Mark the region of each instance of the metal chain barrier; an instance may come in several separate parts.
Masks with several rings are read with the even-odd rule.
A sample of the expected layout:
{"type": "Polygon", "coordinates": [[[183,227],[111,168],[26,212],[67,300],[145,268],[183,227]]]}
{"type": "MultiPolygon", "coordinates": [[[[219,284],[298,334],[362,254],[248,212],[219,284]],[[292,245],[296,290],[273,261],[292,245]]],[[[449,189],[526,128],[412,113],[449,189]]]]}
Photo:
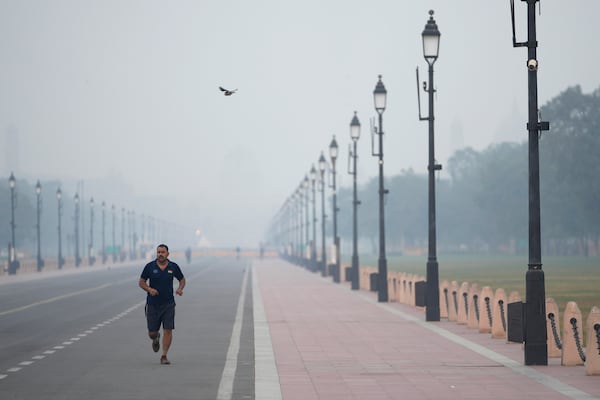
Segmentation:
{"type": "Polygon", "coordinates": [[[562,343],[559,336],[557,327],[554,313],[550,313],[549,312],[548,317],[550,319],[552,332],[554,339],[556,345],[559,350],[562,350],[562,343]]]}
{"type": "Polygon", "coordinates": [[[456,314],[458,314],[458,304],[457,295],[456,291],[453,291],[452,294],[453,296],[454,306],[456,314]]]}
{"type": "Polygon", "coordinates": [[[480,319],[478,301],[478,296],[479,295],[475,294],[473,296],[474,305],[474,309],[477,322],[479,322],[480,319]]]}
{"type": "Polygon", "coordinates": [[[573,333],[577,349],[577,350],[582,361],[586,362],[586,357],[583,349],[581,343],[577,326],[577,319],[575,318],[571,318],[570,320],[571,326],[572,324],[573,333]]]}
{"type": "Polygon", "coordinates": [[[449,305],[448,292],[448,288],[444,288],[444,294],[446,307],[446,311],[449,316],[449,305]]]}
{"type": "Polygon", "coordinates": [[[593,327],[595,331],[596,335],[596,340],[598,349],[598,353],[600,356],[600,324],[595,324],[593,327]]]}
{"type": "Polygon", "coordinates": [[[486,305],[486,310],[488,318],[489,326],[492,326],[492,312],[490,302],[490,298],[486,296],[484,300],[486,305]]]}
{"type": "Polygon", "coordinates": [[[504,307],[504,301],[502,300],[501,299],[498,303],[500,307],[501,319],[502,324],[504,332],[506,332],[506,321],[504,307]]]}

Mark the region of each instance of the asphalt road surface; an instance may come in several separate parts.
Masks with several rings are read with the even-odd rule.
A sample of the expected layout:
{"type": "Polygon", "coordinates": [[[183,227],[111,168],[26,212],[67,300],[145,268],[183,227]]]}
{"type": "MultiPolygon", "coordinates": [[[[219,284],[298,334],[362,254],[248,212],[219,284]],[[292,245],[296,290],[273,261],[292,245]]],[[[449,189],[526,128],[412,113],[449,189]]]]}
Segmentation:
{"type": "Polygon", "coordinates": [[[194,260],[191,264],[179,263],[188,281],[183,296],[177,297],[174,339],[168,355],[172,365],[159,365],[160,353],[153,353],[147,333],[144,312],[145,294],[137,285],[143,265],[114,267],[82,267],[75,273],[42,274],[34,278],[0,283],[0,399],[75,399],[79,400],[112,399],[254,399],[254,342],[252,306],[251,268],[249,260],[230,258],[194,260]]]}

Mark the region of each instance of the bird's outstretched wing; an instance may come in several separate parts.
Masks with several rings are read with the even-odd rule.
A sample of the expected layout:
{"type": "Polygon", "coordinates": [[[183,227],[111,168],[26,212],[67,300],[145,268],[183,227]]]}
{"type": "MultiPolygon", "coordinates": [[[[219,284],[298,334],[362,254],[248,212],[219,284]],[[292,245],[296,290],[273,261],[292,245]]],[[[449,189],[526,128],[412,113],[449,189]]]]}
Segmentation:
{"type": "Polygon", "coordinates": [[[224,88],[220,86],[219,85],[219,89],[223,92],[225,96],[230,96],[236,92],[237,90],[237,88],[233,90],[229,90],[224,88]]]}

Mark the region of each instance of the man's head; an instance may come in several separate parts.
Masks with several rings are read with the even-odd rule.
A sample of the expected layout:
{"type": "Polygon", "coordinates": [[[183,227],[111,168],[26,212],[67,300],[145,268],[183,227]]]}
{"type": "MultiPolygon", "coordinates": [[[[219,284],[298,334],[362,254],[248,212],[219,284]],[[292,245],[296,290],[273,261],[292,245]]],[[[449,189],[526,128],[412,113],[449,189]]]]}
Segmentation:
{"type": "Polygon", "coordinates": [[[159,244],[156,251],[157,255],[157,259],[159,262],[163,262],[167,259],[169,255],[168,246],[165,244],[159,244]]]}

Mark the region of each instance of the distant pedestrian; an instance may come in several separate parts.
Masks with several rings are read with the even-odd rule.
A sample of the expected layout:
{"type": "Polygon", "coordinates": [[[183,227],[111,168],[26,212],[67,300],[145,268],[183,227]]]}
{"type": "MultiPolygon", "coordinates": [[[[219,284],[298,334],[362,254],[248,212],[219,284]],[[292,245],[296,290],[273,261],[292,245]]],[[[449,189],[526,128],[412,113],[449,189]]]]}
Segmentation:
{"type": "Polygon", "coordinates": [[[180,282],[175,292],[179,296],[183,295],[183,290],[186,284],[185,278],[179,266],[168,259],[169,254],[167,245],[161,244],[157,246],[155,260],[145,265],[139,280],[139,286],[147,292],[146,317],[149,337],[152,339],[152,347],[155,353],[160,350],[160,328],[162,323],[163,332],[161,364],[170,364],[167,355],[169,349],[172,341],[172,332],[174,328],[175,308],[175,301],[173,291],[173,279],[174,277],[180,282]]]}

